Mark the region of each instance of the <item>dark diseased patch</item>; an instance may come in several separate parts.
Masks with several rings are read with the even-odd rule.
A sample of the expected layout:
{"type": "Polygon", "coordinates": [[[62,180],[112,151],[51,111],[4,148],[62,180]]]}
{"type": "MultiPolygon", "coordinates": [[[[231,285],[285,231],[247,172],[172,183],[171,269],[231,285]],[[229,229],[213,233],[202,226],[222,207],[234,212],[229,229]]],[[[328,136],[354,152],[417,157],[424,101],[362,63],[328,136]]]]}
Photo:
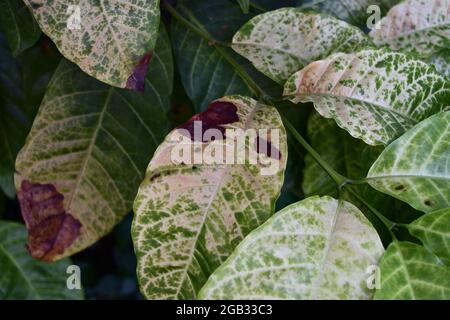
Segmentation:
{"type": "Polygon", "coordinates": [[[146,78],[148,66],[152,58],[152,52],[148,52],[150,53],[145,54],[141,59],[134,69],[132,74],[129,77],[127,81],[126,88],[132,90],[142,92],[144,91],[145,78],[146,78]]]}
{"type": "Polygon", "coordinates": [[[62,254],[74,241],[80,235],[81,223],[69,213],[66,212],[63,206],[64,196],[56,190],[52,184],[44,184],[34,183],[24,180],[18,193],[18,197],[22,213],[28,232],[28,240],[26,246],[32,257],[48,262],[53,261],[55,256],[62,254]]]}
{"type": "Polygon", "coordinates": [[[432,200],[428,199],[424,201],[424,204],[429,207],[433,207],[434,206],[434,202],[432,200]]]}
{"type": "Polygon", "coordinates": [[[405,190],[405,186],[401,184],[394,187],[394,189],[398,191],[402,191],[405,190]]]}
{"type": "Polygon", "coordinates": [[[209,142],[204,140],[204,134],[207,130],[212,129],[216,129],[220,131],[223,139],[225,136],[225,129],[222,125],[233,123],[239,121],[239,118],[237,114],[237,107],[233,103],[221,101],[217,101],[210,103],[206,111],[193,116],[193,117],[183,124],[177,127],[177,129],[186,129],[189,133],[189,138],[193,141],[209,142]],[[195,132],[194,130],[196,127],[195,122],[201,123],[201,132],[195,132]]]}
{"type": "Polygon", "coordinates": [[[255,139],[256,147],[256,151],[261,154],[263,154],[268,157],[276,160],[280,160],[281,158],[281,153],[277,148],[273,146],[271,142],[259,136],[255,139]]]}

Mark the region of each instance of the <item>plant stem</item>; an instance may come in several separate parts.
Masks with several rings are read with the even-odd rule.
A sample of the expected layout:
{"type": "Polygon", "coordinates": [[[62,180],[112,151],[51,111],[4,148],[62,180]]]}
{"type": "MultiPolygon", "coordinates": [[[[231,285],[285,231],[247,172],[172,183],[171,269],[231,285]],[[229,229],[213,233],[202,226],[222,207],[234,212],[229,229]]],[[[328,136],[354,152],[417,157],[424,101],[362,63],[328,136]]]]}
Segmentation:
{"type": "Polygon", "coordinates": [[[345,189],[354,196],[362,203],[372,212],[374,213],[379,220],[383,223],[390,233],[394,241],[396,239],[396,237],[392,230],[397,226],[397,224],[393,222],[380,213],[379,211],[372,206],[361,196],[350,187],[345,189]]]}
{"type": "Polygon", "coordinates": [[[286,117],[282,116],[283,121],[286,127],[294,138],[300,143],[315,160],[325,171],[333,180],[337,184],[339,188],[345,184],[348,179],[337,172],[322,159],[321,157],[308,143],[297,131],[293,125],[289,121],[286,117]]]}
{"type": "Polygon", "coordinates": [[[189,16],[190,20],[184,17],[172,6],[166,2],[164,4],[165,9],[176,19],[194,32],[205,40],[217,50],[230,65],[231,65],[255,96],[260,97],[266,100],[271,100],[272,99],[248,74],[231,56],[224,47],[230,47],[230,45],[226,43],[220,41],[213,38],[205,28],[191,15],[189,16]]]}

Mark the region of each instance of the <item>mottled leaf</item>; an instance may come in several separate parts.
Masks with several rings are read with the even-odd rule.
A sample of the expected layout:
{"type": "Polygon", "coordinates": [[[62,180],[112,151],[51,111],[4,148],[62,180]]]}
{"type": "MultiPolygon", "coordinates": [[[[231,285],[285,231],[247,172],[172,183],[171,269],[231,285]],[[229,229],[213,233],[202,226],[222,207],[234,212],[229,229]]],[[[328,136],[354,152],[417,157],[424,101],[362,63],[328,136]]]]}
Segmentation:
{"type": "Polygon", "coordinates": [[[0,300],[19,300],[56,299],[60,300],[71,299],[83,299],[83,291],[80,289],[69,290],[67,286],[68,277],[67,268],[72,264],[69,259],[65,259],[52,264],[45,263],[31,258],[27,252],[24,246],[26,239],[26,232],[25,227],[17,223],[0,221],[0,300]]]}
{"type": "Polygon", "coordinates": [[[29,230],[28,247],[32,255],[43,260],[53,260],[72,254],[85,248],[109,232],[130,210],[139,185],[144,177],[144,172],[154,150],[162,139],[167,128],[165,113],[168,108],[172,86],[172,64],[168,37],[161,27],[161,33],[151,65],[152,70],[146,78],[146,89],[144,94],[108,86],[83,73],[77,66],[63,60],[52,79],[25,145],[18,155],[16,163],[16,183],[23,216],[29,230]]]}
{"type": "Polygon", "coordinates": [[[338,201],[330,197],[319,197],[315,196],[294,204],[277,213],[259,228],[249,234],[224,264],[213,273],[198,296],[203,299],[370,299],[374,293],[367,286],[367,271],[369,267],[376,266],[384,251],[382,244],[375,230],[360,211],[350,203],[338,201]]]}
{"type": "Polygon", "coordinates": [[[72,2],[61,0],[24,0],[33,13],[42,31],[52,39],[62,54],[69,60],[75,63],[86,73],[106,83],[114,86],[136,90],[141,90],[145,79],[145,73],[157,39],[160,14],[159,0],[107,0],[97,1],[83,0],[72,2]]]}
{"type": "Polygon", "coordinates": [[[387,249],[380,263],[381,285],[375,294],[375,299],[391,300],[394,299],[409,300],[438,299],[450,300],[450,268],[444,266],[438,258],[421,246],[407,242],[400,242],[394,241],[387,249]]]}
{"type": "Polygon", "coordinates": [[[434,62],[438,70],[446,74],[450,74],[448,49],[450,49],[450,0],[406,0],[391,9],[388,13],[375,27],[369,34],[377,46],[386,45],[394,50],[400,50],[417,54],[427,61],[434,62]],[[447,50],[446,54],[442,54],[442,50],[447,50]]]}
{"type": "Polygon", "coordinates": [[[38,25],[23,1],[19,0],[3,0],[2,5],[2,10],[0,10],[0,28],[5,35],[8,41],[10,50],[14,56],[16,56],[36,43],[40,36],[41,32],[38,25]]]}
{"type": "Polygon", "coordinates": [[[335,119],[338,125],[348,131],[353,137],[361,139],[371,145],[388,144],[414,125],[427,118],[433,114],[450,108],[450,82],[443,76],[435,71],[433,67],[401,53],[393,52],[382,49],[368,49],[352,54],[337,53],[324,60],[314,62],[292,76],[285,85],[284,95],[294,102],[313,102],[316,109],[323,117],[335,119]]]}
{"type": "Polygon", "coordinates": [[[247,97],[234,96],[222,98],[210,104],[208,110],[195,116],[190,121],[171,132],[157,150],[147,170],[146,177],[140,188],[134,206],[136,215],[133,223],[132,232],[138,263],[137,272],[141,290],[148,299],[193,299],[211,273],[230,255],[237,244],[252,230],[264,222],[273,214],[276,200],[282,187],[287,155],[286,135],[281,119],[276,109],[259,103],[247,97]],[[214,128],[225,134],[227,146],[231,146],[245,137],[246,130],[271,129],[270,134],[265,139],[271,147],[271,153],[263,152],[256,144],[256,136],[248,136],[248,142],[237,149],[250,154],[246,161],[237,163],[233,149],[226,149],[224,158],[232,156],[233,162],[212,161],[192,161],[192,157],[211,154],[212,150],[224,150],[220,146],[224,141],[220,139],[212,140],[194,139],[195,143],[192,147],[190,139],[184,136],[192,132],[193,121],[202,121],[203,128],[210,129],[214,128]],[[193,152],[187,161],[174,161],[173,157],[183,145],[193,152]],[[228,136],[228,130],[243,129],[244,133],[228,136]],[[249,162],[250,157],[256,157],[264,161],[249,162]],[[266,160],[270,160],[270,172],[264,172],[268,167],[266,160]],[[183,137],[188,139],[189,143],[179,141],[183,137]]]}
{"type": "Polygon", "coordinates": [[[30,128],[35,115],[38,109],[51,76],[56,68],[60,58],[55,48],[49,44],[46,39],[40,41],[38,45],[24,52],[14,59],[10,54],[2,34],[0,32],[0,188],[10,197],[14,197],[15,191],[13,179],[15,158],[18,152],[23,145],[30,128]]]}
{"type": "Polygon", "coordinates": [[[306,9],[311,9],[315,11],[328,13],[333,15],[340,19],[363,28],[367,28],[367,23],[370,18],[376,11],[369,10],[369,6],[377,6],[380,10],[380,15],[382,15],[388,11],[390,7],[391,7],[402,0],[298,0],[300,7],[306,9]]]}
{"type": "Polygon", "coordinates": [[[232,42],[232,48],[237,52],[252,62],[256,68],[275,81],[283,85],[292,74],[311,62],[325,57],[334,52],[352,52],[360,48],[371,45],[369,38],[360,30],[344,22],[329,16],[312,13],[307,13],[295,8],[283,8],[256,16],[244,25],[235,35],[232,42]]]}
{"type": "Polygon", "coordinates": [[[376,189],[406,202],[418,210],[428,212],[444,208],[450,207],[450,112],[442,112],[427,119],[417,125],[387,147],[372,166],[367,176],[369,184],[376,189]]]}
{"type": "MultiPolygon", "coordinates": [[[[228,95],[236,94],[250,96],[254,93],[249,82],[253,81],[264,90],[273,95],[280,95],[279,88],[275,88],[276,84],[255,70],[249,62],[225,46],[207,41],[178,21],[174,20],[171,27],[172,42],[182,82],[187,94],[194,104],[196,111],[200,112],[205,110],[210,101],[228,95]],[[250,74],[250,80],[246,77],[245,73],[250,74]]],[[[211,0],[213,1],[183,1],[177,6],[177,10],[185,16],[194,24],[209,33],[216,39],[230,42],[233,31],[237,29],[254,14],[244,15],[238,5],[233,1],[211,0]]]]}
{"type": "Polygon", "coordinates": [[[425,215],[407,226],[410,233],[421,240],[424,246],[428,248],[444,261],[446,264],[450,266],[450,208],[445,208],[425,215]]]}

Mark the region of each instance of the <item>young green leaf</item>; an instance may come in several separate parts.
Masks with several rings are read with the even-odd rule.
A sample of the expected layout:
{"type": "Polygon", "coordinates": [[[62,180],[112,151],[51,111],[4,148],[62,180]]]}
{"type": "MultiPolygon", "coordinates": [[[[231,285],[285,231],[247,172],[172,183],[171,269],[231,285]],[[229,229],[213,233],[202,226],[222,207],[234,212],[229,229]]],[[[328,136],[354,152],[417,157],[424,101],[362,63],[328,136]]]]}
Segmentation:
{"type": "Polygon", "coordinates": [[[23,225],[11,222],[0,221],[0,268],[1,272],[0,281],[0,300],[7,300],[12,299],[16,300],[29,299],[35,300],[40,299],[83,299],[83,291],[79,289],[70,290],[67,286],[68,276],[67,269],[71,263],[69,259],[65,259],[52,264],[50,264],[35,260],[29,256],[24,246],[26,239],[26,231],[23,225]]]}
{"type": "Polygon", "coordinates": [[[391,300],[396,299],[407,300],[414,299],[450,299],[450,268],[444,266],[438,258],[421,246],[407,242],[400,242],[394,241],[387,249],[380,263],[381,282],[380,287],[375,294],[375,299],[391,300]]]}
{"type": "Polygon", "coordinates": [[[34,45],[38,40],[41,34],[39,27],[24,2],[15,0],[4,0],[2,4],[2,10],[0,10],[0,28],[4,33],[8,41],[10,50],[15,57],[26,49],[34,45]]]}
{"type": "Polygon", "coordinates": [[[371,168],[367,176],[369,184],[376,189],[406,202],[418,210],[428,212],[450,207],[450,117],[450,112],[443,112],[424,120],[386,148],[371,168]]]}
{"type": "Polygon", "coordinates": [[[284,84],[290,76],[311,62],[325,57],[335,52],[351,52],[371,44],[369,38],[360,30],[344,22],[329,16],[312,13],[307,13],[295,8],[284,8],[259,15],[247,22],[233,37],[232,48],[253,63],[257,69],[278,83],[284,84]]]}
{"type": "Polygon", "coordinates": [[[402,0],[298,0],[301,8],[306,9],[311,9],[315,11],[328,13],[333,15],[340,19],[363,28],[368,27],[368,22],[371,15],[375,14],[378,8],[381,16],[391,7],[402,0]],[[376,9],[370,7],[373,6],[379,7],[376,9]]]}
{"type": "Polygon", "coordinates": [[[56,49],[44,40],[37,45],[24,52],[14,59],[7,48],[6,41],[0,32],[0,187],[8,197],[13,198],[15,194],[14,179],[14,165],[17,154],[24,143],[45,92],[48,83],[59,62],[60,57],[56,49]]]}
{"type": "Polygon", "coordinates": [[[82,0],[74,3],[63,0],[42,0],[36,1],[24,0],[32,12],[43,32],[53,40],[62,54],[69,60],[75,63],[86,73],[108,84],[118,87],[142,91],[149,62],[152,57],[157,38],[160,15],[159,0],[141,0],[115,1],[111,0],[95,1],[82,0]]]}
{"type": "Polygon", "coordinates": [[[376,266],[384,250],[377,233],[370,223],[356,207],[344,201],[340,202],[330,197],[319,197],[315,196],[296,203],[277,213],[260,227],[248,235],[224,264],[213,273],[198,296],[203,299],[366,299],[372,298],[373,292],[368,289],[368,267],[376,266]]]}
{"type": "Polygon", "coordinates": [[[448,66],[450,62],[450,58],[448,54],[440,54],[443,49],[450,49],[450,0],[407,0],[394,7],[388,12],[387,16],[382,19],[371,32],[370,36],[377,46],[386,45],[395,50],[400,50],[417,54],[428,61],[437,61],[436,66],[441,72],[450,73],[448,66]]]}
{"type": "Polygon", "coordinates": [[[144,176],[145,168],[153,152],[167,130],[166,117],[172,86],[172,65],[169,41],[163,28],[150,66],[155,70],[146,77],[147,88],[144,94],[108,86],[86,75],[77,66],[63,60],[52,79],[25,145],[18,155],[16,163],[16,186],[23,216],[29,230],[28,245],[33,256],[40,259],[51,261],[74,253],[87,247],[109,232],[130,210],[139,185],[144,176]],[[44,228],[44,234],[37,233],[44,228]]]}
{"type": "Polygon", "coordinates": [[[264,222],[273,214],[276,200],[282,187],[287,155],[286,135],[280,116],[275,108],[261,104],[247,97],[225,97],[211,103],[206,111],[193,117],[190,121],[171,132],[157,150],[147,170],[146,177],[140,188],[134,204],[135,217],[132,228],[132,235],[138,262],[137,273],[142,293],[149,299],[193,299],[211,273],[230,255],[237,244],[252,230],[264,222]],[[202,121],[202,128],[225,132],[225,140],[218,138],[211,141],[202,137],[202,130],[198,139],[194,136],[193,145],[187,135],[191,137],[194,121],[202,121]],[[208,161],[207,156],[219,152],[226,158],[232,157],[232,162],[208,161]],[[236,159],[234,147],[248,155],[248,159],[236,159]],[[176,160],[182,147],[188,160],[176,160]],[[272,151],[261,151],[261,138],[266,141],[265,145],[272,151]],[[260,129],[271,129],[270,134],[261,137],[260,129]],[[233,149],[224,150],[220,145],[224,142],[233,149]],[[241,128],[243,132],[237,131],[231,136],[228,131],[241,128]],[[264,161],[251,162],[252,156],[264,161]],[[270,171],[264,172],[269,162],[270,171]],[[257,130],[253,136],[248,130],[257,130]],[[247,144],[241,144],[248,136],[247,144]],[[179,141],[184,137],[189,142],[179,141]]]}
{"type": "Polygon", "coordinates": [[[408,229],[411,233],[413,235],[421,240],[425,247],[429,248],[433,252],[439,257],[448,265],[450,266],[450,208],[445,208],[425,215],[408,225],[408,229]]]}
{"type": "Polygon", "coordinates": [[[388,144],[419,122],[440,111],[450,109],[450,83],[447,78],[436,72],[434,68],[421,61],[413,59],[406,55],[382,49],[368,49],[351,54],[337,53],[324,60],[314,62],[292,76],[285,85],[284,95],[296,103],[301,102],[313,102],[316,109],[321,115],[327,118],[334,118],[338,125],[349,132],[352,136],[363,140],[370,145],[388,144]]]}

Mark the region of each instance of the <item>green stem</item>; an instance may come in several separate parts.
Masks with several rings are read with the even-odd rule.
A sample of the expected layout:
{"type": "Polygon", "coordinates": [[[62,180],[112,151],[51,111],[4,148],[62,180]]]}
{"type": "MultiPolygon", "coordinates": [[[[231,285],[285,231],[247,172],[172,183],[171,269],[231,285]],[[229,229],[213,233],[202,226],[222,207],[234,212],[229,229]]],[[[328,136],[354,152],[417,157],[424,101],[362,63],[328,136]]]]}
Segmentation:
{"type": "Polygon", "coordinates": [[[346,188],[347,191],[355,197],[362,203],[372,212],[374,213],[379,220],[383,223],[390,233],[392,237],[393,241],[394,239],[395,241],[396,237],[392,230],[397,226],[397,224],[387,218],[383,215],[376,209],[372,206],[361,196],[351,188],[346,188]]]}
{"type": "Polygon", "coordinates": [[[271,100],[271,98],[248,74],[226,51],[223,47],[230,47],[230,44],[225,43],[218,40],[214,39],[204,27],[195,18],[195,17],[189,14],[189,19],[187,19],[180,14],[175,8],[166,2],[164,4],[165,9],[172,15],[173,19],[174,18],[197,34],[205,40],[217,50],[223,57],[234,69],[238,74],[241,79],[245,82],[248,88],[252,91],[255,96],[260,97],[266,100],[271,100]]]}
{"type": "Polygon", "coordinates": [[[282,116],[283,121],[286,127],[294,138],[300,143],[315,160],[325,171],[333,180],[337,184],[339,188],[345,184],[348,179],[337,172],[322,159],[321,157],[308,143],[297,131],[293,125],[289,121],[286,117],[282,116]]]}
{"type": "Polygon", "coordinates": [[[257,10],[263,13],[268,11],[267,9],[263,7],[258,4],[254,3],[251,0],[250,3],[250,7],[252,7],[257,10]]]}

